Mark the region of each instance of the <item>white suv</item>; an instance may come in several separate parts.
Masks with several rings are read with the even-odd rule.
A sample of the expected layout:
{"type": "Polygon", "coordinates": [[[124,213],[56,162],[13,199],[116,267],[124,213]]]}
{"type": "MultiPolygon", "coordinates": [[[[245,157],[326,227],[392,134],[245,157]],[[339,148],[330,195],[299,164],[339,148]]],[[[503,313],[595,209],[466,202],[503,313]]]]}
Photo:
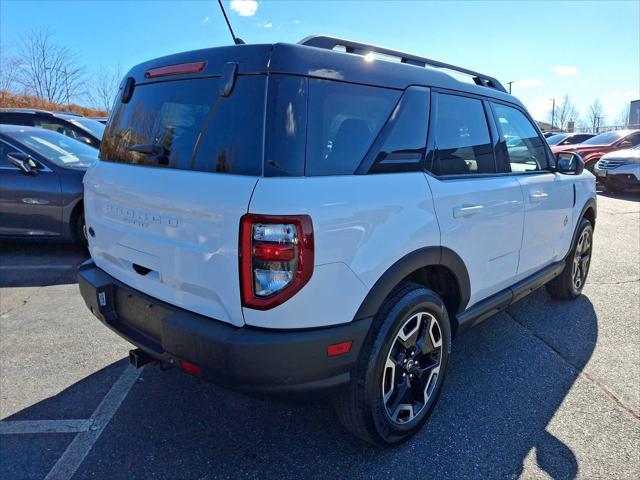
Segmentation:
{"type": "Polygon", "coordinates": [[[396,444],[408,438],[426,422],[441,389],[453,337],[545,284],[552,297],[570,299],[580,295],[588,272],[596,214],[595,181],[576,154],[567,153],[556,159],[523,105],[491,77],[443,63],[361,43],[321,36],[307,38],[299,44],[242,45],[176,54],[135,66],[124,79],[101,146],[101,159],[85,175],[85,211],[91,260],[80,267],[79,286],[89,308],[103,323],[138,347],[129,356],[137,367],[150,362],[179,366],[185,371],[242,391],[285,393],[333,390],[339,417],[350,431],[371,443],[396,444]],[[467,75],[474,83],[458,80],[445,72],[467,75]]]}

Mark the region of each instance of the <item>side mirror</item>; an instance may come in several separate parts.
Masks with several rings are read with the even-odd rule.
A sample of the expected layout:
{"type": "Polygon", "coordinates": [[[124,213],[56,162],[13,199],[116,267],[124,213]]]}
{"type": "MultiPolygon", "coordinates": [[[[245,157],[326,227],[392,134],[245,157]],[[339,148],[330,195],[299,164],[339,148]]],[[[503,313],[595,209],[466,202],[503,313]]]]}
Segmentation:
{"type": "Polygon", "coordinates": [[[582,174],[584,170],[584,162],[580,155],[574,152],[561,152],[556,155],[556,171],[561,174],[578,175],[582,174]]]}
{"type": "Polygon", "coordinates": [[[631,141],[627,140],[623,140],[618,146],[621,148],[625,149],[630,148],[633,146],[631,141]]]}
{"type": "Polygon", "coordinates": [[[91,141],[88,137],[84,136],[78,136],[80,137],[76,137],[76,139],[84,143],[91,145],[91,141]]]}
{"type": "Polygon", "coordinates": [[[24,173],[27,174],[37,174],[38,172],[36,163],[33,158],[26,154],[15,152],[7,154],[7,159],[24,173]]]}

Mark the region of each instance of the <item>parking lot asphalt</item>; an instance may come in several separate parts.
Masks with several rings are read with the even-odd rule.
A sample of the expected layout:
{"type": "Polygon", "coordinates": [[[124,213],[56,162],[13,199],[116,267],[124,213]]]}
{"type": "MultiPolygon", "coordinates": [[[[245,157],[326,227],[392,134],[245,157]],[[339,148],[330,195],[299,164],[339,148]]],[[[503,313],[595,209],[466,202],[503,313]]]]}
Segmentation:
{"type": "Polygon", "coordinates": [[[442,396],[428,425],[405,445],[391,449],[373,447],[351,438],[337,422],[330,405],[322,399],[277,401],[235,394],[175,370],[162,372],[151,366],[137,371],[127,365],[128,344],[102,326],[86,309],[75,284],[75,268],[88,255],[80,248],[57,245],[0,244],[0,478],[108,479],[323,478],[411,479],[416,478],[639,478],[640,466],[640,197],[600,195],[591,272],[583,295],[573,302],[554,301],[541,289],[455,341],[442,396]]]}

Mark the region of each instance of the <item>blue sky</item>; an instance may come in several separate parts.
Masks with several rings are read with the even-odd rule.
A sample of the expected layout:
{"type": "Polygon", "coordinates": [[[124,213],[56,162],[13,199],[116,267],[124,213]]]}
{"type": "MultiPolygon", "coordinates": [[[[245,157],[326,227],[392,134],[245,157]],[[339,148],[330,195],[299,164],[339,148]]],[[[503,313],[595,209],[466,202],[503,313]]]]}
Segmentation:
{"type": "MultiPolygon", "coordinates": [[[[513,91],[537,119],[544,119],[551,107],[551,98],[569,94],[583,116],[589,104],[597,97],[604,104],[608,124],[613,124],[625,104],[640,97],[640,0],[599,2],[567,1],[510,2],[506,1],[437,2],[433,1],[288,1],[264,0],[260,1],[224,2],[236,33],[249,43],[296,42],[310,34],[323,33],[391,47],[474,69],[496,77],[504,83],[514,80],[513,91]]],[[[216,1],[29,1],[1,0],[0,5],[0,55],[10,55],[22,32],[33,27],[48,26],[55,32],[57,41],[75,50],[89,70],[120,65],[124,71],[139,62],[174,52],[230,44],[230,38],[216,1]]]]}

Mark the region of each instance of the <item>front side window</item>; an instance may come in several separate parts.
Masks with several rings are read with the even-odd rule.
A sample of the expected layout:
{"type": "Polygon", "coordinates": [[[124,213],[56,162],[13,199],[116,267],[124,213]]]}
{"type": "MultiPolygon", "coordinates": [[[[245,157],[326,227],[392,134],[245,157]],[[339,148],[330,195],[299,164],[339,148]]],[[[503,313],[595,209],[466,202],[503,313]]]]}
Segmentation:
{"type": "Polygon", "coordinates": [[[311,79],[309,85],[306,166],[305,174],[310,176],[327,175],[346,175],[354,173],[392,112],[400,97],[401,92],[383,88],[364,86],[332,81],[311,79]]]}
{"type": "Polygon", "coordinates": [[[435,124],[435,140],[436,154],[432,168],[433,173],[437,175],[454,175],[492,173],[496,172],[495,163],[485,111],[481,101],[476,99],[445,94],[438,94],[437,109],[435,124]]]}
{"type": "Polygon", "coordinates": [[[500,104],[494,104],[499,132],[506,149],[508,163],[511,172],[516,173],[544,170],[548,168],[548,161],[543,139],[539,135],[529,119],[520,110],[500,104]]]}

